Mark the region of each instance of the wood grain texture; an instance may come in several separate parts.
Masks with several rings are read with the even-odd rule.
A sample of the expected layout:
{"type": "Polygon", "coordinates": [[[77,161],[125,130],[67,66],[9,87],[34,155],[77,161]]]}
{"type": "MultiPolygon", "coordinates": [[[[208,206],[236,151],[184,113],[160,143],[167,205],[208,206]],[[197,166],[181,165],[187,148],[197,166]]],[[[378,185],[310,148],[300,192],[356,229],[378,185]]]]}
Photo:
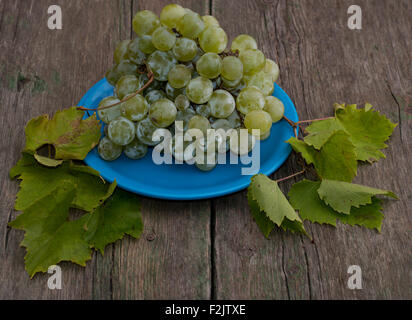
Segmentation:
{"type": "MultiPolygon", "coordinates": [[[[1,103],[0,132],[3,138],[0,147],[0,299],[210,299],[376,299],[412,298],[411,216],[412,187],[409,180],[411,170],[412,74],[412,3],[407,0],[358,0],[363,12],[363,30],[351,31],[347,27],[349,0],[336,1],[234,0],[193,0],[176,2],[202,14],[215,14],[231,40],[240,33],[248,33],[255,37],[266,56],[278,62],[281,70],[280,84],[294,101],[302,120],[332,115],[334,102],[363,103],[367,101],[399,124],[385,151],[387,158],[375,164],[361,166],[356,182],[363,184],[392,190],[400,196],[400,201],[384,201],[385,217],[382,233],[360,228],[340,225],[336,228],[305,223],[314,240],[314,244],[302,237],[275,230],[268,241],[263,237],[250,215],[245,191],[213,200],[182,202],[141,198],[145,230],[140,240],[126,238],[106,248],[105,255],[95,254],[85,269],[69,263],[62,263],[63,290],[47,290],[48,275],[37,275],[30,281],[24,269],[24,249],[18,246],[23,236],[22,232],[9,229],[6,224],[16,216],[13,207],[18,184],[8,179],[8,171],[18,159],[24,144],[24,126],[30,118],[75,104],[88,89],[101,78],[112,62],[112,53],[117,42],[133,36],[131,22],[133,13],[144,8],[158,13],[169,0],[135,1],[108,1],[55,0],[63,9],[63,30],[51,31],[46,27],[48,1],[22,1],[0,0],[0,99],[1,103]],[[363,270],[363,289],[354,291],[347,288],[347,267],[358,264],[363,270]]],[[[293,153],[285,164],[271,177],[277,179],[301,170],[293,153]]],[[[298,178],[280,184],[285,193],[298,178]]]]}
{"type": "MultiPolygon", "coordinates": [[[[411,97],[412,80],[411,65],[412,42],[410,36],[412,29],[410,1],[357,1],[363,11],[363,30],[353,31],[347,28],[347,9],[352,3],[348,1],[239,1],[233,2],[213,1],[213,12],[229,34],[249,33],[257,39],[265,54],[279,62],[281,73],[280,84],[293,99],[301,119],[312,119],[333,114],[333,102],[363,103],[370,102],[399,125],[395,132],[385,153],[388,158],[371,166],[363,165],[355,182],[394,190],[400,197],[400,201],[384,201],[385,217],[382,234],[370,230],[340,225],[336,228],[306,224],[316,243],[277,231],[266,241],[253,224],[248,211],[244,192],[215,201],[215,262],[216,296],[223,299],[254,298],[280,298],[284,299],[303,298],[321,299],[386,298],[411,298],[411,221],[410,212],[412,188],[408,182],[411,168],[411,115],[406,106],[411,97]],[[347,270],[350,265],[360,265],[363,271],[363,290],[349,290],[347,286],[347,270]],[[250,257],[245,260],[243,248],[249,248],[250,257]]],[[[300,170],[292,156],[281,169],[274,174],[274,179],[300,170]]],[[[288,182],[281,185],[282,190],[287,192],[292,184],[288,182]]]]}

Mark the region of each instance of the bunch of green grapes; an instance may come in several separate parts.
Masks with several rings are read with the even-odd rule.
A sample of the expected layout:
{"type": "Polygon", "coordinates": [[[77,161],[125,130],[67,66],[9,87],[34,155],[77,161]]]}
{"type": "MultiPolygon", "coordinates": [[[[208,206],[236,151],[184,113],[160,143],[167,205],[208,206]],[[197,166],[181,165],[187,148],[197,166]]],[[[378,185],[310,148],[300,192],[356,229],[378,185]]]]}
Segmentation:
{"type": "MultiPolygon", "coordinates": [[[[272,96],[274,89],[274,82],[279,78],[279,67],[275,62],[267,58],[258,48],[256,40],[249,35],[243,34],[236,37],[228,47],[228,36],[214,16],[202,16],[177,4],[171,4],[164,7],[159,16],[148,10],[139,11],[134,17],[132,23],[137,37],[119,42],[114,51],[114,64],[106,73],[106,80],[114,86],[114,95],[101,100],[98,110],[98,116],[105,124],[105,137],[101,139],[98,149],[100,156],[107,161],[115,160],[123,153],[131,159],[139,159],[145,156],[149,146],[155,146],[160,141],[153,141],[152,134],[159,128],[166,129],[175,134],[181,129],[184,133],[195,128],[206,136],[208,129],[230,131],[225,141],[204,143],[204,147],[198,150],[205,152],[222,144],[219,152],[230,151],[241,155],[250,151],[256,139],[262,140],[269,137],[272,125],[283,118],[284,107],[281,101],[272,96]],[[242,128],[248,131],[248,145],[241,147],[236,137],[242,128]],[[148,77],[148,67],[153,74],[154,79],[147,87],[148,77]],[[175,121],[181,121],[183,126],[176,127],[175,121]],[[230,147],[229,140],[233,137],[235,144],[230,147]]],[[[215,164],[205,164],[206,154],[201,154],[194,163],[200,170],[208,171],[214,168],[215,164]]],[[[171,152],[176,157],[181,159],[177,152],[171,152]]]]}

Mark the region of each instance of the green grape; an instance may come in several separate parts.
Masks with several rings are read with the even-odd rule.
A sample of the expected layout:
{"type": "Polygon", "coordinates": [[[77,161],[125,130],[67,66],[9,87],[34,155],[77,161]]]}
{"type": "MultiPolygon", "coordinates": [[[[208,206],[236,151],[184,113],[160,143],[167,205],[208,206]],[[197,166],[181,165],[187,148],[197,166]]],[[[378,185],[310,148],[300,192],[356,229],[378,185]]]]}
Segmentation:
{"type": "Polygon", "coordinates": [[[185,132],[188,128],[188,125],[191,118],[196,114],[194,110],[190,108],[187,108],[186,110],[180,111],[177,112],[176,121],[182,121],[183,123],[183,129],[185,132]]]}
{"type": "Polygon", "coordinates": [[[145,63],[144,62],[146,58],[146,54],[141,51],[140,48],[140,38],[136,38],[130,42],[127,49],[127,53],[128,59],[132,62],[137,65],[141,65],[145,63]]]}
{"type": "Polygon", "coordinates": [[[262,71],[260,71],[250,77],[247,83],[248,86],[254,86],[260,89],[265,96],[269,96],[273,93],[274,89],[274,84],[271,75],[262,71]]]}
{"type": "Polygon", "coordinates": [[[265,102],[264,96],[262,92],[258,88],[251,86],[252,87],[247,87],[240,91],[236,101],[236,107],[238,111],[245,115],[254,110],[258,110],[263,109],[265,102]]]}
{"type": "Polygon", "coordinates": [[[248,133],[242,135],[241,130],[245,130],[246,129],[241,129],[239,128],[231,132],[230,137],[230,148],[231,152],[235,154],[240,156],[248,154],[254,147],[256,142],[256,137],[248,133]],[[244,139],[246,138],[247,140],[244,139]]]}
{"type": "Polygon", "coordinates": [[[139,141],[149,146],[154,146],[160,142],[161,141],[154,141],[152,140],[153,134],[158,128],[151,121],[149,117],[147,117],[141,121],[137,122],[136,127],[136,135],[139,141]]]}
{"type": "Polygon", "coordinates": [[[220,53],[224,51],[227,45],[228,40],[227,36],[225,32],[221,27],[217,26],[207,26],[202,32],[199,36],[199,44],[203,51],[205,52],[220,53]]]}
{"type": "Polygon", "coordinates": [[[179,111],[183,111],[189,107],[190,106],[190,102],[187,97],[183,94],[179,94],[174,101],[176,107],[179,111]]]}
{"type": "Polygon", "coordinates": [[[188,11],[178,22],[177,25],[177,29],[180,34],[184,37],[192,39],[197,39],[200,33],[204,30],[205,26],[205,25],[199,14],[192,12],[188,11]]]}
{"type": "Polygon", "coordinates": [[[264,72],[271,75],[273,83],[274,82],[276,82],[279,76],[279,67],[274,61],[270,59],[266,59],[266,62],[264,68],[264,72]]]}
{"type": "Polygon", "coordinates": [[[145,96],[146,101],[151,105],[156,101],[160,99],[166,98],[167,96],[165,92],[160,90],[150,90],[145,96]]]}
{"type": "Polygon", "coordinates": [[[265,104],[263,110],[269,113],[272,119],[273,123],[277,122],[283,118],[284,112],[284,106],[282,102],[278,98],[271,96],[269,96],[265,98],[265,104]]]}
{"type": "Polygon", "coordinates": [[[233,128],[230,123],[227,119],[218,119],[212,123],[211,126],[214,130],[222,129],[226,131],[233,128]]]}
{"type": "Polygon", "coordinates": [[[209,101],[210,97],[212,96],[213,90],[213,86],[212,82],[208,79],[203,77],[198,77],[196,78],[191,80],[187,86],[186,89],[186,94],[189,100],[196,104],[203,104],[209,101]]]}
{"type": "Polygon", "coordinates": [[[185,88],[182,88],[178,89],[174,88],[168,83],[167,83],[165,88],[166,94],[168,98],[174,101],[178,95],[183,94],[185,94],[185,88]]]}
{"type": "Polygon", "coordinates": [[[180,138],[176,138],[176,136],[173,136],[168,147],[169,149],[168,151],[173,155],[175,159],[182,162],[185,161],[189,161],[193,159],[194,155],[194,150],[191,154],[190,152],[191,151],[186,148],[192,143],[190,142],[180,138]]]}
{"type": "Polygon", "coordinates": [[[191,79],[191,70],[184,65],[180,64],[176,65],[169,71],[168,76],[168,82],[173,88],[177,89],[184,88],[188,84],[191,79]]]}
{"type": "Polygon", "coordinates": [[[224,90],[220,89],[215,91],[214,91],[208,103],[210,110],[211,115],[216,118],[226,118],[232,114],[235,109],[235,101],[232,95],[228,92],[224,90]]]}
{"type": "Polygon", "coordinates": [[[152,37],[152,41],[154,46],[159,50],[163,51],[167,51],[171,50],[174,46],[176,41],[176,36],[174,32],[166,28],[167,27],[160,26],[153,32],[152,37]]]}
{"type": "Polygon", "coordinates": [[[206,78],[213,79],[217,78],[220,75],[222,67],[222,60],[218,54],[214,53],[206,53],[197,61],[196,65],[196,69],[198,73],[202,76],[206,78]]]}
{"type": "Polygon", "coordinates": [[[194,40],[182,37],[177,39],[172,51],[177,60],[184,62],[186,62],[190,61],[195,58],[198,52],[198,48],[196,43],[194,40]]]}
{"type": "Polygon", "coordinates": [[[270,115],[270,114],[265,111],[261,110],[252,110],[245,116],[244,120],[244,124],[247,129],[248,129],[249,133],[253,134],[252,130],[255,129],[259,129],[260,131],[260,136],[266,135],[265,134],[269,131],[270,131],[272,124],[272,119],[270,115]]]}
{"type": "Polygon", "coordinates": [[[239,58],[242,61],[243,65],[243,70],[245,75],[250,75],[256,73],[260,71],[264,68],[266,60],[264,55],[260,50],[256,49],[247,49],[249,50],[245,50],[240,53],[239,58]]]}
{"type": "Polygon", "coordinates": [[[113,143],[123,146],[128,144],[134,139],[135,135],[135,126],[133,122],[123,117],[120,117],[115,120],[111,121],[108,126],[108,136],[113,143]]]}
{"type": "Polygon", "coordinates": [[[208,104],[202,104],[204,105],[200,105],[196,106],[196,113],[204,117],[208,118],[210,115],[210,108],[208,104]]]}
{"type": "Polygon", "coordinates": [[[201,17],[205,25],[205,27],[214,26],[219,26],[219,22],[218,21],[214,16],[209,15],[205,15],[201,17]]]}
{"type": "Polygon", "coordinates": [[[227,80],[226,78],[222,77],[221,78],[223,87],[227,89],[231,90],[238,86],[241,81],[241,79],[231,80],[227,80]]]}
{"type": "Polygon", "coordinates": [[[124,147],[124,154],[129,158],[135,160],[143,158],[147,153],[148,149],[147,145],[146,145],[141,142],[136,138],[133,141],[124,147]]]}
{"type": "Polygon", "coordinates": [[[156,126],[165,128],[172,124],[176,120],[177,111],[176,107],[174,103],[168,99],[160,99],[151,105],[149,112],[149,116],[151,120],[156,126]]]}
{"type": "Polygon", "coordinates": [[[167,81],[167,77],[169,72],[177,62],[177,61],[171,52],[158,51],[154,51],[149,57],[147,62],[151,69],[153,73],[156,80],[163,81],[167,81]]]}
{"type": "Polygon", "coordinates": [[[118,64],[122,60],[127,59],[127,51],[130,40],[124,40],[120,42],[119,42],[116,47],[114,53],[114,62],[118,64]]]}
{"type": "Polygon", "coordinates": [[[241,34],[234,39],[231,45],[231,51],[236,52],[234,51],[238,50],[240,54],[243,51],[250,49],[257,49],[257,44],[254,38],[249,35],[245,34],[241,34]]]}
{"type": "Polygon", "coordinates": [[[116,92],[119,99],[123,99],[126,95],[136,92],[141,86],[141,84],[139,80],[136,76],[132,75],[125,75],[120,78],[116,84],[116,92]]]}
{"type": "Polygon", "coordinates": [[[120,105],[115,106],[110,108],[99,110],[99,108],[100,108],[114,104],[120,102],[120,100],[116,98],[111,96],[112,97],[107,97],[100,101],[98,108],[97,114],[98,114],[100,120],[107,124],[113,120],[121,116],[120,105]]]}
{"type": "Polygon", "coordinates": [[[133,30],[140,36],[147,35],[151,35],[158,26],[160,26],[160,22],[157,16],[152,11],[146,10],[142,10],[144,11],[139,11],[134,17],[132,21],[133,30]]]}
{"type": "Polygon", "coordinates": [[[116,159],[121,155],[122,151],[122,147],[113,143],[108,137],[104,137],[100,139],[98,146],[98,153],[100,157],[104,160],[108,161],[112,161],[116,159]]]}
{"type": "Polygon", "coordinates": [[[137,73],[138,67],[130,61],[128,60],[123,60],[118,64],[114,65],[111,69],[108,70],[106,74],[106,78],[109,83],[114,86],[121,77],[125,75],[134,75],[137,73]]]}
{"type": "Polygon", "coordinates": [[[209,121],[206,117],[199,115],[194,115],[189,121],[188,125],[188,129],[198,129],[203,132],[204,136],[205,135],[207,134],[207,130],[211,128],[210,122],[209,121]]]}
{"type": "Polygon", "coordinates": [[[178,22],[187,12],[184,8],[177,4],[170,4],[163,7],[163,8],[160,15],[160,21],[165,25],[170,28],[176,28],[178,22]]]}
{"type": "Polygon", "coordinates": [[[262,141],[267,139],[270,135],[270,131],[268,131],[268,132],[264,134],[259,136],[260,137],[255,137],[259,140],[262,141]]]}
{"type": "Polygon", "coordinates": [[[227,117],[226,119],[229,123],[231,128],[237,128],[241,126],[242,125],[242,121],[237,111],[238,110],[234,110],[232,114],[227,117]]]}
{"type": "Polygon", "coordinates": [[[143,35],[138,38],[138,44],[140,51],[146,54],[147,55],[149,55],[155,51],[156,49],[153,44],[152,41],[152,36],[147,35],[143,35]]]}
{"type": "Polygon", "coordinates": [[[200,161],[196,161],[195,164],[196,167],[200,170],[206,172],[213,170],[217,165],[217,154],[213,155],[211,155],[212,159],[214,159],[214,161],[209,159],[208,155],[207,157],[207,153],[206,151],[203,155],[203,159],[201,164],[200,161]]]}
{"type": "Polygon", "coordinates": [[[221,75],[227,80],[231,81],[238,80],[242,79],[243,75],[243,65],[240,59],[236,57],[232,56],[228,56],[223,59],[221,75]]]}
{"type": "MultiPolygon", "coordinates": [[[[139,94],[137,94],[137,95],[122,103],[121,102],[120,108],[122,116],[132,121],[139,121],[146,117],[146,116],[148,112],[149,106],[147,102],[143,96],[139,94]]],[[[124,97],[127,99],[129,96],[124,97]]]]}

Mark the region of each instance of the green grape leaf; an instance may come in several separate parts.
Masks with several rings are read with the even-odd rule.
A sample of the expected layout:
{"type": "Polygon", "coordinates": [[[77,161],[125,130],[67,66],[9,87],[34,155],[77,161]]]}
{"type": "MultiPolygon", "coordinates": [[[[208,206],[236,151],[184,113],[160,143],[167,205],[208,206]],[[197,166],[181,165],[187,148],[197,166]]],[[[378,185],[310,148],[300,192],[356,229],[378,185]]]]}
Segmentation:
{"type": "Polygon", "coordinates": [[[316,159],[315,160],[317,151],[314,148],[303,141],[298,139],[294,137],[291,137],[290,139],[285,142],[288,142],[296,152],[301,153],[302,156],[308,165],[313,164],[315,163],[316,159]]]}
{"type": "Polygon", "coordinates": [[[56,167],[62,164],[63,162],[63,160],[57,160],[47,157],[39,155],[36,152],[33,157],[41,164],[48,167],[56,167]]]}
{"type": "Polygon", "coordinates": [[[93,213],[89,215],[89,218],[85,225],[86,233],[86,240],[95,248],[99,250],[103,254],[106,245],[122,238],[126,234],[138,239],[143,231],[143,223],[140,208],[140,201],[136,196],[120,189],[117,189],[109,199],[101,206],[96,209],[93,213]]]}
{"type": "Polygon", "coordinates": [[[279,227],[294,232],[301,232],[307,235],[301,220],[280,189],[276,181],[271,180],[266,176],[262,174],[259,174],[252,177],[250,185],[248,189],[248,199],[251,204],[252,214],[257,222],[259,227],[267,237],[271,230],[269,221],[263,218],[263,212],[270,221],[279,227]]]}
{"type": "Polygon", "coordinates": [[[320,198],[317,192],[321,184],[321,181],[311,181],[305,179],[293,185],[289,193],[290,202],[295,209],[298,210],[302,219],[321,224],[328,224],[336,227],[336,221],[339,220],[343,223],[354,226],[355,225],[363,226],[370,229],[376,229],[380,232],[383,219],[381,201],[375,197],[372,197],[372,203],[358,207],[352,207],[349,214],[342,214],[337,212],[323,202],[320,198]]]}
{"type": "Polygon", "coordinates": [[[18,177],[21,181],[20,186],[15,205],[15,210],[24,210],[43,197],[51,193],[60,185],[67,180],[76,186],[76,194],[73,200],[72,206],[86,211],[91,211],[105,201],[113,192],[116,186],[116,182],[110,185],[106,183],[99,177],[98,172],[85,166],[74,165],[70,162],[65,162],[61,165],[55,168],[49,168],[41,165],[36,161],[32,155],[24,153],[22,157],[18,162],[16,166],[9,171],[12,178],[18,177]]]}
{"type": "Polygon", "coordinates": [[[343,130],[349,134],[351,140],[355,147],[355,151],[357,156],[357,160],[373,162],[385,157],[381,150],[388,146],[383,142],[389,139],[396,125],[390,121],[387,117],[374,110],[370,104],[366,104],[365,108],[357,109],[357,105],[346,105],[337,105],[335,113],[335,119],[329,119],[314,122],[305,129],[309,134],[304,139],[306,143],[319,150],[333,133],[339,130],[343,130]]]}
{"type": "Polygon", "coordinates": [[[371,229],[375,229],[380,232],[384,216],[382,212],[381,200],[375,197],[372,197],[372,203],[367,205],[360,206],[360,208],[352,207],[349,215],[341,214],[337,214],[341,222],[352,226],[357,225],[365,227],[371,229]]]}
{"type": "Polygon", "coordinates": [[[340,180],[350,182],[357,175],[357,163],[354,144],[353,146],[348,134],[341,130],[333,132],[323,144],[319,151],[314,148],[303,141],[292,138],[288,141],[292,146],[295,151],[300,152],[305,160],[308,164],[313,164],[319,176],[324,179],[340,180]]]}
{"type": "Polygon", "coordinates": [[[39,199],[30,206],[13,221],[9,225],[25,231],[25,237],[21,244],[26,248],[25,264],[27,273],[32,277],[38,272],[46,272],[51,265],[54,265],[62,261],[70,261],[85,267],[85,262],[91,258],[91,250],[90,246],[84,238],[85,234],[84,226],[89,214],[85,214],[80,218],[73,221],[69,221],[69,209],[76,194],[75,185],[68,181],[64,181],[50,193],[39,199]]]}
{"type": "Polygon", "coordinates": [[[267,239],[274,228],[275,227],[275,223],[271,221],[265,213],[264,211],[260,210],[259,204],[252,198],[252,194],[249,189],[247,193],[248,202],[252,215],[256,223],[263,234],[267,239]]]}
{"type": "Polygon", "coordinates": [[[335,212],[332,208],[328,206],[320,199],[317,191],[320,187],[321,181],[311,181],[305,179],[301,181],[294,184],[290,190],[288,195],[290,200],[291,205],[297,210],[299,210],[299,213],[303,220],[307,220],[321,224],[328,224],[336,226],[336,219],[335,212]]]}
{"type": "Polygon", "coordinates": [[[35,153],[37,149],[44,145],[49,144],[53,145],[55,149],[55,159],[62,159],[83,160],[91,149],[97,145],[101,135],[99,122],[94,114],[85,120],[82,120],[84,112],[79,110],[75,107],[71,107],[57,112],[51,120],[48,115],[43,115],[30,120],[25,128],[26,140],[25,152],[35,153]]]}
{"type": "Polygon", "coordinates": [[[397,196],[393,192],[384,190],[377,189],[366,186],[340,181],[338,181],[323,179],[318,190],[319,197],[328,205],[338,212],[346,214],[350,214],[351,208],[372,203],[372,197],[378,195],[384,195],[398,200],[397,196]]]}

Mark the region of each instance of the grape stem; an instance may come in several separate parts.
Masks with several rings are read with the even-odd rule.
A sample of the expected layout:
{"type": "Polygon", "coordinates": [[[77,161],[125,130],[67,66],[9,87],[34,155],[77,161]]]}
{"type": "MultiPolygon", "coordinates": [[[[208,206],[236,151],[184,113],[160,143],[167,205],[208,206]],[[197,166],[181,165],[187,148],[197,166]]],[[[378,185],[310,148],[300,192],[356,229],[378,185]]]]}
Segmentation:
{"type": "Polygon", "coordinates": [[[330,119],[334,119],[336,117],[327,117],[314,119],[306,120],[302,120],[295,122],[289,119],[285,116],[283,116],[283,119],[287,121],[290,126],[293,127],[296,139],[298,136],[298,129],[297,129],[299,124],[308,123],[330,119]]]}
{"type": "Polygon", "coordinates": [[[305,169],[302,170],[298,172],[283,178],[276,180],[277,183],[284,181],[285,181],[296,176],[304,173],[305,171],[305,169]]]}
{"type": "Polygon", "coordinates": [[[127,97],[116,103],[102,107],[93,109],[91,108],[86,108],[82,106],[77,107],[78,110],[87,111],[93,111],[102,110],[114,107],[131,99],[146,89],[154,80],[154,75],[149,65],[145,62],[144,61],[146,68],[147,72],[148,80],[142,87],[132,94],[128,95],[127,97]]]}

